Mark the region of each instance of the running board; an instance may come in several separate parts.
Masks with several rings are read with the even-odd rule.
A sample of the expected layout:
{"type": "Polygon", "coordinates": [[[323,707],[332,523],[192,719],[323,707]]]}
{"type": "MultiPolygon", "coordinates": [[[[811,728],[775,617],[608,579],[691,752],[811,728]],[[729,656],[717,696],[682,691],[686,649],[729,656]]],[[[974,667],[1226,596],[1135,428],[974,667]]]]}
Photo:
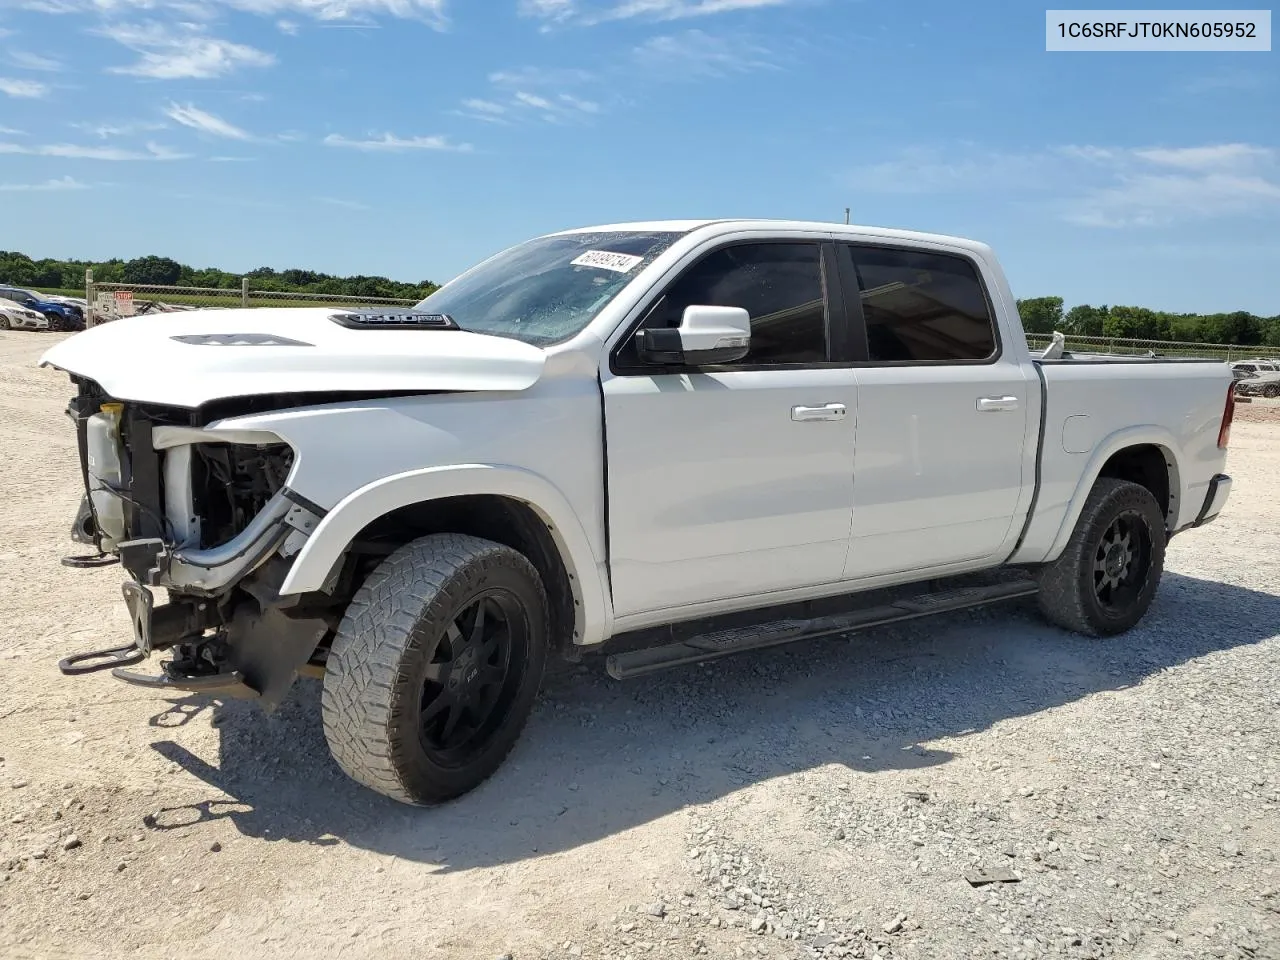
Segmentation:
{"type": "Polygon", "coordinates": [[[669,668],[717,659],[738,653],[781,645],[802,640],[867,629],[873,627],[1035,595],[1039,588],[1034,581],[1020,580],[991,585],[960,588],[917,596],[844,614],[804,619],[787,619],[706,633],[678,642],[609,655],[606,662],[607,672],[615,679],[623,680],[655,673],[669,668]]]}

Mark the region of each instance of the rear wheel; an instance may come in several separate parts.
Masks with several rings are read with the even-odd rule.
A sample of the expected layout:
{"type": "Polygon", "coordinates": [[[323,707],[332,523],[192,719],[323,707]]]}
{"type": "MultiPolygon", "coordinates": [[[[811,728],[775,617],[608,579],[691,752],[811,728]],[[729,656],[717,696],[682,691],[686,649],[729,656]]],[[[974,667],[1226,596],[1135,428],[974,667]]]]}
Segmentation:
{"type": "Polygon", "coordinates": [[[398,801],[418,805],[443,802],[473,789],[499,767],[518,739],[532,709],[547,658],[548,608],[540,576],[526,557],[506,546],[469,536],[448,534],[423,537],[397,550],[370,575],[351,602],[334,639],[327,664],[322,697],[323,726],[330,750],[340,767],[355,780],[398,801]]]}
{"type": "Polygon", "coordinates": [[[1092,636],[1106,636],[1121,633],[1135,625],[1145,614],[1152,601],[1162,573],[1167,536],[1162,511],[1150,491],[1136,483],[1110,478],[1100,478],[1090,493],[1071,539],[1059,558],[1038,571],[1040,609],[1048,620],[1066,629],[1092,636]]]}

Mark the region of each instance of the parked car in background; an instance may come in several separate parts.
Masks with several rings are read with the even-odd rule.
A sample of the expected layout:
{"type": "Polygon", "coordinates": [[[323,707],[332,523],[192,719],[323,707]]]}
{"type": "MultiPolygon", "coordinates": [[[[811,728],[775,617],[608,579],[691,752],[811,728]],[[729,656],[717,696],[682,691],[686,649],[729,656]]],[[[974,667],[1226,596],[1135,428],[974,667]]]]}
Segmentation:
{"type": "Polygon", "coordinates": [[[81,330],[85,327],[84,312],[78,305],[71,302],[58,302],[31,290],[4,285],[0,285],[0,299],[10,300],[28,309],[37,311],[48,319],[48,328],[54,330],[72,331],[81,330]]]}
{"type": "Polygon", "coordinates": [[[44,314],[7,299],[0,299],[0,330],[15,329],[30,329],[47,330],[50,326],[50,321],[44,314]]]}
{"type": "Polygon", "coordinates": [[[1231,364],[1233,374],[1237,379],[1241,379],[1242,375],[1246,376],[1258,373],[1271,373],[1280,371],[1280,362],[1267,358],[1250,358],[1246,360],[1236,361],[1231,364]]]}
{"type": "Polygon", "coordinates": [[[1245,396],[1260,396],[1268,398],[1275,398],[1280,397],[1280,366],[1273,364],[1259,364],[1256,371],[1246,373],[1236,381],[1236,393],[1245,396]]]}

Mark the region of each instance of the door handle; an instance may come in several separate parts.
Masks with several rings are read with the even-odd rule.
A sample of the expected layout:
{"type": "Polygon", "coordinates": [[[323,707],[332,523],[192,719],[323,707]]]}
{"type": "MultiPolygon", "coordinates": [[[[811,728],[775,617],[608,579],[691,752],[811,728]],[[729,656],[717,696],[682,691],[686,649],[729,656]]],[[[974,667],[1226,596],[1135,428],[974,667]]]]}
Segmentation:
{"type": "Polygon", "coordinates": [[[1018,409],[1019,401],[1016,396],[1002,396],[1000,397],[987,397],[977,398],[976,407],[979,412],[994,412],[1018,409]]]}
{"type": "Polygon", "coordinates": [[[846,415],[846,406],[841,403],[829,403],[821,406],[793,406],[791,412],[791,419],[798,422],[815,421],[827,421],[843,419],[846,415]]]}

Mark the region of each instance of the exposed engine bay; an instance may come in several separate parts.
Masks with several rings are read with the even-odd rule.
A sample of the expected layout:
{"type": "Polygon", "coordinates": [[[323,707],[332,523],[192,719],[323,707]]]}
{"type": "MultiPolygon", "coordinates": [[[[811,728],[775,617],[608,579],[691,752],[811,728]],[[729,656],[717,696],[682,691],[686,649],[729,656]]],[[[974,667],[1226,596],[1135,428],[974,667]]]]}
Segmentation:
{"type": "Polygon", "coordinates": [[[273,398],[256,397],[231,409],[195,410],[121,402],[106,396],[94,382],[82,380],[67,412],[76,425],[86,492],[73,531],[73,539],[98,547],[98,557],[68,558],[70,566],[92,566],[118,559],[131,576],[122,589],[135,629],[135,646],[81,655],[62,665],[65,672],[81,672],[108,667],[121,679],[147,686],[254,697],[270,710],[337,625],[332,597],[280,597],[279,588],[292,557],[325,513],[286,487],[295,458],[291,446],[270,434],[230,435],[223,443],[204,428],[215,420],[270,403],[273,398]],[[121,669],[160,649],[174,652],[160,677],[148,677],[121,669]],[[157,605],[151,587],[166,591],[169,603],[157,605]]]}
{"type": "Polygon", "coordinates": [[[199,546],[205,549],[227,543],[247,527],[250,521],[264,510],[268,502],[284,487],[295,454],[287,444],[253,445],[214,443],[192,444],[190,484],[195,517],[199,518],[199,546]]]}

